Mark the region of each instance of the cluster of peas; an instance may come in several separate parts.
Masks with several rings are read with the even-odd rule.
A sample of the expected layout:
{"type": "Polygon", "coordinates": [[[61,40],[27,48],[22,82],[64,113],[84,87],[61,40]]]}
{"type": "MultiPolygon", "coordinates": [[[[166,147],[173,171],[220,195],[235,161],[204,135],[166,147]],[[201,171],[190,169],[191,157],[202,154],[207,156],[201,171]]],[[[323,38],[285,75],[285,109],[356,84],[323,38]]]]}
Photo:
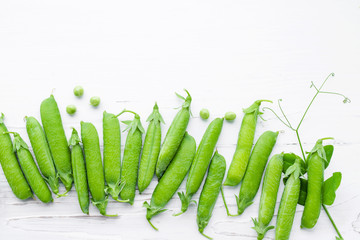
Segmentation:
{"type": "MultiPolygon", "coordinates": [[[[73,91],[74,95],[78,97],[81,97],[83,95],[84,91],[83,87],[79,86],[76,86],[73,91]]],[[[95,107],[97,107],[100,103],[100,97],[96,96],[94,96],[90,98],[90,104],[95,107]]],[[[71,115],[75,114],[77,110],[76,106],[71,104],[66,107],[66,112],[70,115],[71,115]]]]}
{"type": "MultiPolygon", "coordinates": [[[[198,147],[193,137],[186,132],[190,117],[190,107],[192,98],[186,89],[187,98],[177,95],[185,101],[171,124],[164,140],[161,146],[161,125],[164,121],[155,102],[152,113],[147,120],[149,124],[143,145],[142,136],[145,132],[138,114],[129,110],[123,110],[119,115],[103,112],[103,136],[104,148],[102,162],[98,133],[93,124],[81,121],[81,138],[74,128],[68,142],[66,139],[59,110],[55,99],[52,95],[41,103],[40,109],[42,126],[34,117],[26,117],[26,128],[40,171],[39,171],[27,145],[18,133],[8,131],[4,123],[4,114],[0,119],[0,160],[4,173],[13,192],[20,199],[33,198],[33,193],[43,202],[48,203],[53,201],[50,189],[58,196],[64,196],[72,187],[74,181],[81,210],[89,215],[90,193],[92,202],[104,216],[115,216],[105,213],[109,194],[115,201],[134,203],[136,184],[140,193],[148,187],[155,172],[159,181],[152,195],[150,203],[144,202],[143,206],[147,209],[146,218],[152,227],[156,229],[150,221],[152,217],[166,210],[164,208],[176,192],[188,173],[185,192],[177,192],[181,202],[181,211],[176,216],[186,212],[194,194],[198,191],[207,173],[207,177],[199,198],[197,214],[197,222],[200,233],[207,237],[203,232],[209,221],[218,196],[221,191],[228,215],[233,216],[227,208],[222,186],[235,186],[242,182],[239,195],[236,199],[239,216],[252,203],[258,191],[269,157],[276,142],[279,132],[266,131],[261,135],[252,149],[260,104],[266,100],[255,101],[249,108],[245,109],[235,152],[225,180],[226,163],[223,156],[214,150],[222,129],[224,118],[217,118],[212,121],[207,128],[198,147]],[[130,121],[124,121],[128,130],[123,157],[121,162],[121,137],[118,117],[125,113],[131,113],[135,117],[130,121]],[[59,177],[67,190],[63,195],[59,193],[59,177]],[[11,142],[10,134],[15,136],[11,142]]],[[[289,239],[297,204],[300,198],[301,177],[307,169],[309,182],[302,221],[302,227],[311,228],[315,226],[321,210],[321,185],[309,183],[323,181],[323,173],[330,160],[333,148],[323,145],[321,138],[308,156],[307,166],[302,158],[292,153],[275,154],[270,160],[266,169],[261,196],[258,220],[254,219],[254,228],[258,234],[258,239],[262,239],[267,231],[275,227],[269,225],[274,214],[278,190],[283,172],[286,182],[279,209],[276,227],[276,239],[289,239]]],[[[237,116],[229,111],[224,119],[233,120],[237,116]]],[[[209,116],[209,112],[203,109],[199,114],[206,120],[209,116]]],[[[73,92],[80,97],[83,92],[83,88],[78,95],[78,91],[73,92]]]]}

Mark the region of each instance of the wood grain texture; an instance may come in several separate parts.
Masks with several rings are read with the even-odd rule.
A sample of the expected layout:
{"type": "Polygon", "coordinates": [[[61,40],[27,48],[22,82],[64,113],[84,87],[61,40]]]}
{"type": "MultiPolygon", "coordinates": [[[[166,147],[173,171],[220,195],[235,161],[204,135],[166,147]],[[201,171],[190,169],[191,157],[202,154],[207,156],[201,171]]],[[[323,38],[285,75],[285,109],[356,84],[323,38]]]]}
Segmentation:
{"type": "MultiPolygon", "coordinates": [[[[335,149],[332,161],[324,176],[330,177],[334,171],[342,171],[343,179],[334,204],[329,209],[345,239],[360,239],[360,233],[360,137],[360,99],[359,95],[360,57],[360,2],[329,0],[292,2],[276,0],[272,1],[191,1],[171,2],[163,0],[149,1],[58,1],[32,1],[17,0],[0,2],[0,111],[6,115],[5,122],[9,130],[19,132],[27,143],[24,116],[34,116],[39,120],[39,104],[53,91],[60,109],[67,138],[71,135],[71,126],[80,131],[80,120],[92,122],[98,130],[102,146],[102,111],[116,113],[125,108],[138,112],[146,128],[145,117],[151,113],[155,100],[166,123],[163,127],[163,138],[182,101],[174,95],[174,90],[182,94],[185,87],[193,96],[192,111],[194,116],[190,120],[188,131],[199,143],[206,128],[212,119],[223,116],[226,111],[234,111],[239,117],[232,123],[225,122],[217,147],[229,165],[233,155],[244,108],[257,99],[283,99],[283,106],[294,126],[316,90],[309,88],[311,81],[318,85],[332,71],[337,75],[326,84],[325,90],[342,92],[352,100],[351,104],[343,104],[340,96],[320,95],[302,126],[300,134],[306,150],[310,150],[318,138],[332,136],[335,149]],[[76,98],[71,92],[78,83],[86,89],[82,98],[76,98]],[[197,114],[204,107],[210,110],[210,120],[202,121],[197,114]],[[74,116],[67,115],[65,109],[68,104],[76,104],[78,111],[74,116]],[[100,96],[102,101],[97,108],[90,106],[89,99],[95,95],[100,96]]],[[[101,217],[94,206],[90,206],[90,216],[83,215],[78,205],[76,193],[73,189],[67,197],[56,198],[52,204],[43,204],[38,200],[20,201],[13,194],[0,170],[0,239],[105,240],[135,240],[204,239],[197,231],[195,206],[191,205],[187,213],[178,217],[171,216],[181,208],[177,195],[168,204],[169,211],[153,218],[153,222],[161,231],[155,232],[145,220],[146,209],[142,207],[143,201],[149,200],[157,182],[155,178],[141,196],[137,193],[134,206],[109,200],[108,214],[119,213],[119,218],[101,217]]],[[[256,234],[252,227],[251,217],[257,217],[260,196],[258,193],[253,204],[239,217],[227,217],[221,199],[217,201],[212,218],[205,232],[216,239],[256,239],[256,234]]],[[[280,124],[269,111],[262,116],[268,121],[259,120],[255,140],[266,130],[282,130],[273,152],[292,151],[299,154],[299,147],[293,133],[280,124]]],[[[300,230],[302,206],[298,206],[291,238],[300,240],[317,239],[335,239],[335,233],[323,210],[314,230],[300,230]]],[[[231,211],[236,212],[234,193],[238,194],[239,187],[226,187],[225,192],[231,211]]],[[[269,231],[266,239],[274,239],[274,231],[269,231]]],[[[127,134],[122,133],[122,149],[127,134]]],[[[121,116],[119,120],[126,120],[132,117],[121,116]]],[[[283,189],[282,183],[279,192],[279,200],[283,189]]],[[[186,189],[184,181],[179,190],[186,189]]],[[[198,192],[193,199],[200,198],[198,192]]]]}

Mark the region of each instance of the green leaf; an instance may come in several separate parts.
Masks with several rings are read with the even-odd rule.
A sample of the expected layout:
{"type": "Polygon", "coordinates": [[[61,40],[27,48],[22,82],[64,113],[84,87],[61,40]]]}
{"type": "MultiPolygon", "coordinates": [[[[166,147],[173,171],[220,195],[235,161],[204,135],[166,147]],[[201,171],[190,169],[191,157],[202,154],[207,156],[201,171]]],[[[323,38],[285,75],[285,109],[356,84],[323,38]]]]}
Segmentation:
{"type": "Polygon", "coordinates": [[[323,204],[327,205],[331,205],[334,203],[336,196],[336,191],[339,187],[341,182],[342,176],[341,172],[334,172],[333,175],[324,182],[322,190],[323,194],[323,204]]]}
{"type": "Polygon", "coordinates": [[[284,153],[283,158],[283,173],[286,173],[288,168],[294,164],[297,158],[300,163],[300,175],[302,175],[306,173],[306,165],[303,159],[299,156],[293,153],[284,153]]]}
{"type": "Polygon", "coordinates": [[[307,186],[308,182],[307,179],[301,178],[300,177],[300,182],[301,184],[300,189],[300,193],[298,201],[298,205],[299,204],[303,206],[305,205],[305,203],[307,195],[307,186]]]}
{"type": "Polygon", "coordinates": [[[327,161],[325,163],[325,169],[327,168],[331,160],[333,154],[334,148],[334,146],[332,145],[325,145],[324,148],[326,156],[327,161]]]}

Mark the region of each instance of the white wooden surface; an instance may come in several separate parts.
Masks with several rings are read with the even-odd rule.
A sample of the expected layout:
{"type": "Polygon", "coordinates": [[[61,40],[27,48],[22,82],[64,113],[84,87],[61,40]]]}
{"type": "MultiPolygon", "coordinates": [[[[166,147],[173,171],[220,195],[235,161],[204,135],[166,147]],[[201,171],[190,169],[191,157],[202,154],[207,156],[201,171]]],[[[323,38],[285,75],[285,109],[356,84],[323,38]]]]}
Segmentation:
{"type": "MultiPolygon", "coordinates": [[[[163,128],[164,135],[181,102],[173,93],[187,87],[193,97],[192,111],[194,115],[187,130],[199,141],[210,120],[232,110],[239,115],[234,123],[225,123],[217,147],[230,164],[242,116],[242,109],[257,99],[283,99],[284,108],[295,125],[315,91],[309,88],[311,80],[318,84],[332,71],[337,75],[329,81],[325,89],[342,92],[351,98],[352,103],[344,105],[340,97],[321,95],[315,103],[301,129],[301,136],[306,150],[310,150],[318,138],[330,136],[334,137],[335,150],[332,163],[326,171],[326,177],[335,171],[341,171],[344,177],[335,202],[329,209],[345,239],[360,239],[360,161],[360,126],[359,82],[360,76],[360,1],[329,0],[325,1],[187,1],[32,1],[0,1],[0,111],[6,113],[6,124],[10,130],[20,132],[26,140],[23,118],[26,114],[39,117],[39,103],[50,94],[53,89],[62,114],[64,126],[68,137],[72,126],[79,128],[80,120],[93,122],[102,137],[101,122],[103,110],[116,113],[126,107],[140,113],[144,122],[156,100],[167,124],[163,128]],[[82,99],[75,98],[71,91],[77,83],[85,87],[85,93],[82,99]],[[203,122],[197,115],[202,107],[210,108],[211,119],[203,122]],[[92,95],[99,95],[103,101],[96,110],[87,103],[92,95]],[[66,104],[75,104],[79,109],[72,118],[65,113],[66,104]]],[[[117,218],[102,217],[94,207],[90,207],[90,217],[81,213],[74,189],[66,197],[55,199],[54,203],[46,205],[34,200],[20,201],[11,193],[1,170],[0,177],[0,239],[60,239],[133,240],[144,239],[203,239],[196,227],[196,208],[192,205],[187,213],[179,217],[173,217],[172,213],[179,210],[180,204],[177,195],[168,205],[169,211],[153,218],[153,223],[161,229],[157,233],[146,222],[143,201],[149,199],[156,184],[156,178],[142,195],[137,194],[134,206],[109,201],[108,212],[120,214],[117,218]]],[[[256,239],[252,226],[251,217],[257,217],[259,195],[241,217],[227,218],[220,197],[205,233],[217,239],[256,239]]],[[[283,130],[273,153],[293,151],[299,154],[299,147],[293,133],[280,124],[270,113],[263,115],[268,121],[259,121],[256,138],[265,130],[283,130]]],[[[323,211],[314,230],[299,230],[302,207],[298,206],[291,239],[335,239],[335,232],[323,211]]],[[[235,211],[234,193],[238,193],[239,187],[225,189],[231,210],[235,211]]],[[[274,239],[274,231],[270,231],[266,239],[274,239]]],[[[122,116],[123,121],[131,116],[122,116]]]]}

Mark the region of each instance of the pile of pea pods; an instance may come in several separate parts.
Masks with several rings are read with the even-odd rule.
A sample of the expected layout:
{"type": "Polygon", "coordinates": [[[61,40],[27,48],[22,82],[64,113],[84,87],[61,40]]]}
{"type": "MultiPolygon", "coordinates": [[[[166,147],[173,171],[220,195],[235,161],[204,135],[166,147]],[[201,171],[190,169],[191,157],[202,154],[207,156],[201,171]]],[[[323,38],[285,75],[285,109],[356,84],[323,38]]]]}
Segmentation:
{"type": "MultiPolygon", "coordinates": [[[[334,203],[335,193],[340,184],[341,174],[337,173],[324,182],[324,170],[328,166],[334,149],[332,145],[323,145],[323,139],[318,140],[306,159],[293,153],[277,153],[268,160],[276,143],[279,132],[267,131],[260,136],[253,147],[255,133],[258,117],[261,113],[259,109],[262,102],[271,102],[267,100],[258,100],[245,109],[233,158],[226,175],[226,160],[215,148],[222,129],[224,118],[216,118],[208,126],[198,147],[193,137],[186,131],[191,116],[190,107],[192,100],[190,93],[185,90],[188,96],[184,97],[177,94],[184,102],[171,124],[161,144],[161,125],[164,121],[155,102],[152,113],[147,119],[148,125],[146,133],[143,127],[138,114],[129,110],[124,110],[118,114],[103,112],[103,160],[100,148],[98,132],[91,122],[81,122],[80,133],[74,128],[69,140],[66,139],[61,117],[57,103],[53,95],[43,101],[40,107],[41,123],[34,117],[26,117],[26,129],[37,163],[36,164],[27,144],[18,133],[8,131],[4,122],[4,113],[0,119],[0,162],[6,178],[15,196],[24,200],[36,195],[41,202],[48,203],[53,201],[52,192],[59,197],[64,196],[70,191],[74,182],[79,204],[83,213],[89,214],[90,199],[102,215],[109,216],[106,211],[109,196],[119,202],[133,204],[136,194],[136,187],[140,193],[147,189],[155,173],[158,180],[150,201],[143,204],[146,209],[146,218],[152,227],[157,230],[151,222],[152,217],[166,210],[165,207],[172,197],[177,193],[181,202],[181,208],[175,216],[185,213],[191,203],[197,203],[192,198],[206,178],[197,205],[197,221],[199,232],[208,238],[204,231],[210,219],[219,194],[221,193],[228,216],[240,215],[252,204],[264,174],[258,216],[253,222],[259,239],[263,239],[268,230],[275,228],[275,239],[289,239],[297,205],[304,205],[301,228],[313,228],[318,220],[322,206],[334,203]],[[238,209],[236,214],[230,214],[224,195],[224,186],[236,186],[241,183],[240,191],[236,199],[238,209]],[[121,156],[121,138],[120,123],[118,117],[123,114],[133,114],[133,121],[122,121],[127,125],[127,135],[123,156],[121,156]],[[274,215],[279,187],[282,179],[285,185],[277,215],[276,227],[269,225],[274,215]],[[186,190],[182,192],[176,192],[187,175],[186,190]],[[59,193],[59,180],[65,185],[66,193],[59,193]],[[307,180],[302,176],[307,172],[307,180]]],[[[232,120],[236,117],[230,112],[225,119],[232,120]]],[[[204,111],[205,119],[210,115],[204,111]]],[[[71,108],[71,114],[75,111],[71,108]]]]}

